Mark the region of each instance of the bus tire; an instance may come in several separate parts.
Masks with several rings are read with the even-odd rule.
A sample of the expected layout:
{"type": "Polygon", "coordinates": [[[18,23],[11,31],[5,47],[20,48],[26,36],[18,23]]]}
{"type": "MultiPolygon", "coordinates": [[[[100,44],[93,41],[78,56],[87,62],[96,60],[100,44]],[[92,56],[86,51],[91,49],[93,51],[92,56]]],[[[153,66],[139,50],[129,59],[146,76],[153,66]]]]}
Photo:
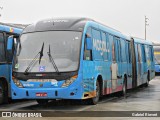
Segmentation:
{"type": "Polygon", "coordinates": [[[39,105],[46,105],[47,104],[49,100],[45,99],[38,99],[36,100],[39,105]]]}
{"type": "Polygon", "coordinates": [[[127,78],[125,76],[124,79],[122,90],[122,96],[126,96],[127,90],[127,78]]]}
{"type": "Polygon", "coordinates": [[[150,76],[149,71],[147,75],[147,80],[145,84],[145,87],[148,87],[149,86],[150,76]]]}
{"type": "Polygon", "coordinates": [[[96,84],[96,96],[93,98],[89,99],[89,103],[92,105],[96,105],[98,103],[100,96],[100,85],[97,79],[96,84]]]}
{"type": "Polygon", "coordinates": [[[6,87],[3,81],[0,81],[0,104],[4,103],[8,103],[8,96],[7,85],[6,87]]]}
{"type": "Polygon", "coordinates": [[[0,81],[0,104],[4,103],[5,97],[5,89],[2,81],[0,81]]]}

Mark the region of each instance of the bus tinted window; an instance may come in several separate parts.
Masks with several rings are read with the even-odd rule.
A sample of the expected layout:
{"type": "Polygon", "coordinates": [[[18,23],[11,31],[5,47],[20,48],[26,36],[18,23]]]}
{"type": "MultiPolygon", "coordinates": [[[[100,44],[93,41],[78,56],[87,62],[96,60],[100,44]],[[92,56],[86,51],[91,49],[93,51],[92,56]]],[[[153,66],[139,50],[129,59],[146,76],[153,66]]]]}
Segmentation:
{"type": "Polygon", "coordinates": [[[95,29],[92,29],[93,44],[93,48],[94,52],[93,53],[94,55],[93,56],[94,60],[102,60],[103,58],[103,54],[102,43],[100,31],[95,29]]]}
{"type": "Polygon", "coordinates": [[[110,34],[106,33],[106,38],[107,50],[107,59],[109,60],[110,47],[109,40],[109,35],[110,34]]]}
{"type": "Polygon", "coordinates": [[[146,56],[146,60],[148,60],[148,59],[149,55],[148,57],[149,53],[148,51],[148,47],[149,46],[145,45],[145,50],[146,56]]]}
{"type": "Polygon", "coordinates": [[[112,61],[116,61],[115,48],[115,44],[113,38],[113,36],[111,35],[109,35],[109,39],[110,49],[111,53],[110,51],[110,60],[112,61]]]}
{"type": "Polygon", "coordinates": [[[4,42],[4,38],[2,33],[0,33],[0,52],[1,50],[0,55],[0,62],[5,62],[5,55],[4,42]]]}
{"type": "Polygon", "coordinates": [[[130,64],[131,62],[131,49],[130,42],[128,42],[128,58],[130,64]]]}
{"type": "MultiPolygon", "coordinates": [[[[84,60],[92,60],[92,50],[87,50],[86,47],[86,40],[85,38],[84,51],[84,60]]],[[[91,27],[89,27],[87,31],[87,35],[89,35],[92,39],[91,28],[91,27]]]]}
{"type": "Polygon", "coordinates": [[[146,62],[146,57],[144,45],[142,45],[142,61],[145,62],[146,62]]]}
{"type": "Polygon", "coordinates": [[[138,44],[138,62],[142,62],[142,55],[141,50],[141,46],[142,45],[138,44]]]}
{"type": "Polygon", "coordinates": [[[121,50],[120,43],[120,39],[116,37],[114,37],[115,43],[115,49],[116,53],[115,51],[116,55],[116,60],[117,62],[121,62],[121,57],[120,54],[121,56],[120,51],[121,51],[120,48],[121,50]]]}
{"type": "Polygon", "coordinates": [[[152,62],[153,60],[153,50],[151,46],[149,48],[150,52],[150,56],[152,62]]]}
{"type": "Polygon", "coordinates": [[[126,51],[125,44],[125,40],[121,39],[120,42],[121,40],[121,52],[122,50],[123,54],[121,54],[121,58],[122,62],[126,62],[126,51]]]}
{"type": "MultiPolygon", "coordinates": [[[[106,43],[104,47],[104,48],[108,48],[107,47],[106,34],[107,33],[102,32],[102,42],[103,40],[105,44],[106,43]]],[[[108,60],[107,51],[105,51],[104,50],[103,55],[104,60],[108,60]]]]}

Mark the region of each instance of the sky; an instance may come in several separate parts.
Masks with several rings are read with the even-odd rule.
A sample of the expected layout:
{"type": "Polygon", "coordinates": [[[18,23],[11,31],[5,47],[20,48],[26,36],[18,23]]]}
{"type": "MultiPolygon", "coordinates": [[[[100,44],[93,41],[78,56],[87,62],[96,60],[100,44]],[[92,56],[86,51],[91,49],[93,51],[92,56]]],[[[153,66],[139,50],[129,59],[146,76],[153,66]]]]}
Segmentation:
{"type": "Polygon", "coordinates": [[[124,34],[141,38],[144,38],[145,30],[145,17],[146,15],[149,20],[148,21],[149,26],[147,26],[147,39],[151,40],[152,41],[160,42],[160,0],[0,0],[0,14],[1,14],[0,18],[0,22],[11,23],[28,24],[33,23],[39,20],[47,18],[72,17],[85,17],[93,19],[97,21],[120,31],[124,34]],[[2,10],[1,8],[2,6],[3,8],[2,10]]]}

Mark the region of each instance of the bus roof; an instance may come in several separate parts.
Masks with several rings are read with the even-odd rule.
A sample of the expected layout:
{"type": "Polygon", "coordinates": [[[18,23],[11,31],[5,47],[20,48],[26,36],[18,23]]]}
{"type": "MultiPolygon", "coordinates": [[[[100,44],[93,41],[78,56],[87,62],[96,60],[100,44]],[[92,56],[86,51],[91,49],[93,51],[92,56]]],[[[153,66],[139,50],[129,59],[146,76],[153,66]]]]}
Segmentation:
{"type": "Polygon", "coordinates": [[[37,22],[28,26],[24,29],[23,33],[33,32],[44,31],[59,30],[64,30],[79,31],[83,31],[85,25],[87,21],[92,21],[91,19],[85,18],[58,18],[56,19],[45,19],[37,22]]]}
{"type": "Polygon", "coordinates": [[[126,36],[120,32],[119,31],[107,26],[93,20],[94,19],[84,18],[63,18],[51,19],[52,18],[48,19],[41,20],[35,23],[28,26],[24,29],[23,33],[36,32],[46,31],[57,30],[64,30],[79,31],[83,31],[85,27],[85,25],[89,24],[92,25],[97,25],[100,29],[115,35],[118,37],[124,38],[125,39],[129,39],[127,40],[131,39],[127,36],[126,36]]]}
{"type": "Polygon", "coordinates": [[[29,25],[24,29],[22,33],[38,32],[45,31],[60,30],[64,30],[79,31],[83,31],[86,25],[90,26],[89,25],[93,26],[97,26],[100,29],[116,36],[127,40],[131,40],[131,38],[133,38],[135,41],[136,42],[144,44],[147,44],[152,45],[152,42],[147,40],[148,41],[139,38],[133,37],[128,37],[130,36],[125,35],[117,30],[116,30],[112,28],[95,21],[93,19],[85,18],[59,18],[55,19],[51,18],[49,19],[47,19],[41,20],[33,24],[29,25]]]}
{"type": "Polygon", "coordinates": [[[66,30],[79,31],[83,31],[86,24],[94,24],[98,25],[99,28],[109,32],[115,34],[120,37],[127,39],[127,36],[124,35],[120,32],[110,27],[104,25],[89,18],[63,18],[51,19],[52,18],[48,19],[41,20],[35,23],[28,26],[24,29],[23,33],[43,31],[56,30],[66,30]]]}
{"type": "Polygon", "coordinates": [[[140,39],[142,38],[132,37],[136,43],[146,44],[149,45],[153,45],[153,42],[148,40],[140,39]]]}
{"type": "Polygon", "coordinates": [[[3,31],[10,33],[20,34],[22,31],[22,27],[15,26],[10,24],[0,23],[0,31],[4,32],[3,31]]]}
{"type": "Polygon", "coordinates": [[[88,21],[86,25],[87,26],[96,26],[101,30],[108,33],[113,35],[117,37],[119,37],[125,39],[130,40],[130,37],[123,34],[119,31],[107,26],[95,21],[88,21]]]}

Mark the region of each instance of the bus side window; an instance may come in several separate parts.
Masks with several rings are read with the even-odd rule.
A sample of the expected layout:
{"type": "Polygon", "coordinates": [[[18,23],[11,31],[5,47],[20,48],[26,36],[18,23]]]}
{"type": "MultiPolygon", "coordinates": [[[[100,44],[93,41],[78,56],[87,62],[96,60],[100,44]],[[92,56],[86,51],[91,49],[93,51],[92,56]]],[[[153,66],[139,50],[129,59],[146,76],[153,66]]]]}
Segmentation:
{"type": "Polygon", "coordinates": [[[5,42],[4,38],[3,33],[0,33],[0,62],[5,62],[5,42]]]}
{"type": "Polygon", "coordinates": [[[127,42],[128,52],[128,62],[131,63],[131,49],[130,42],[127,42]]]}
{"type": "Polygon", "coordinates": [[[116,62],[116,58],[115,47],[115,41],[113,41],[112,44],[112,61],[115,62],[116,62]]]}
{"type": "Polygon", "coordinates": [[[153,61],[153,55],[154,57],[153,53],[153,49],[150,45],[149,50],[150,48],[150,60],[153,61]]]}
{"type": "Polygon", "coordinates": [[[145,49],[144,45],[142,45],[142,61],[145,62],[146,62],[146,58],[145,49]]]}
{"type": "Polygon", "coordinates": [[[137,47],[139,48],[137,48],[138,50],[138,62],[141,63],[142,61],[142,56],[141,49],[141,45],[139,43],[137,47]]]}
{"type": "Polygon", "coordinates": [[[131,50],[132,52],[131,48],[131,44],[130,41],[128,46],[129,54],[129,63],[132,63],[132,57],[131,50]]]}
{"type": "MultiPolygon", "coordinates": [[[[87,36],[86,36],[85,36],[84,49],[84,55],[83,59],[86,60],[92,60],[92,50],[87,50],[86,39],[87,36]]],[[[89,27],[87,31],[87,35],[88,35],[91,37],[92,40],[91,27],[89,27]]]]}
{"type": "Polygon", "coordinates": [[[122,62],[126,62],[126,48],[125,44],[126,44],[124,39],[122,39],[120,40],[121,46],[121,51],[124,53],[121,54],[121,58],[122,62]]]}
{"type": "Polygon", "coordinates": [[[108,60],[108,56],[107,51],[108,48],[107,47],[108,42],[107,38],[106,34],[107,35],[105,32],[101,32],[102,36],[102,40],[104,44],[105,43],[103,46],[104,51],[103,52],[103,57],[104,61],[107,60],[108,60]]]}
{"type": "Polygon", "coordinates": [[[153,46],[151,47],[152,51],[152,60],[154,63],[154,50],[153,46]]]}
{"type": "Polygon", "coordinates": [[[145,47],[145,52],[146,60],[147,62],[149,57],[148,46],[147,45],[143,46],[145,47]]]}
{"type": "Polygon", "coordinates": [[[129,49],[128,44],[129,46],[128,41],[126,41],[126,59],[128,64],[129,62],[129,49]]]}
{"type": "Polygon", "coordinates": [[[120,39],[118,42],[118,46],[119,50],[118,48],[119,58],[119,62],[123,61],[121,59],[121,48],[120,39]]]}
{"type": "Polygon", "coordinates": [[[115,55],[114,51],[115,53],[114,48],[113,36],[109,34],[109,45],[108,50],[109,48],[108,53],[108,59],[109,61],[113,61],[114,58],[115,60],[115,55]]]}
{"type": "Polygon", "coordinates": [[[115,41],[115,52],[116,60],[117,62],[121,62],[121,52],[120,54],[121,51],[120,38],[116,37],[114,37],[115,41]]]}

